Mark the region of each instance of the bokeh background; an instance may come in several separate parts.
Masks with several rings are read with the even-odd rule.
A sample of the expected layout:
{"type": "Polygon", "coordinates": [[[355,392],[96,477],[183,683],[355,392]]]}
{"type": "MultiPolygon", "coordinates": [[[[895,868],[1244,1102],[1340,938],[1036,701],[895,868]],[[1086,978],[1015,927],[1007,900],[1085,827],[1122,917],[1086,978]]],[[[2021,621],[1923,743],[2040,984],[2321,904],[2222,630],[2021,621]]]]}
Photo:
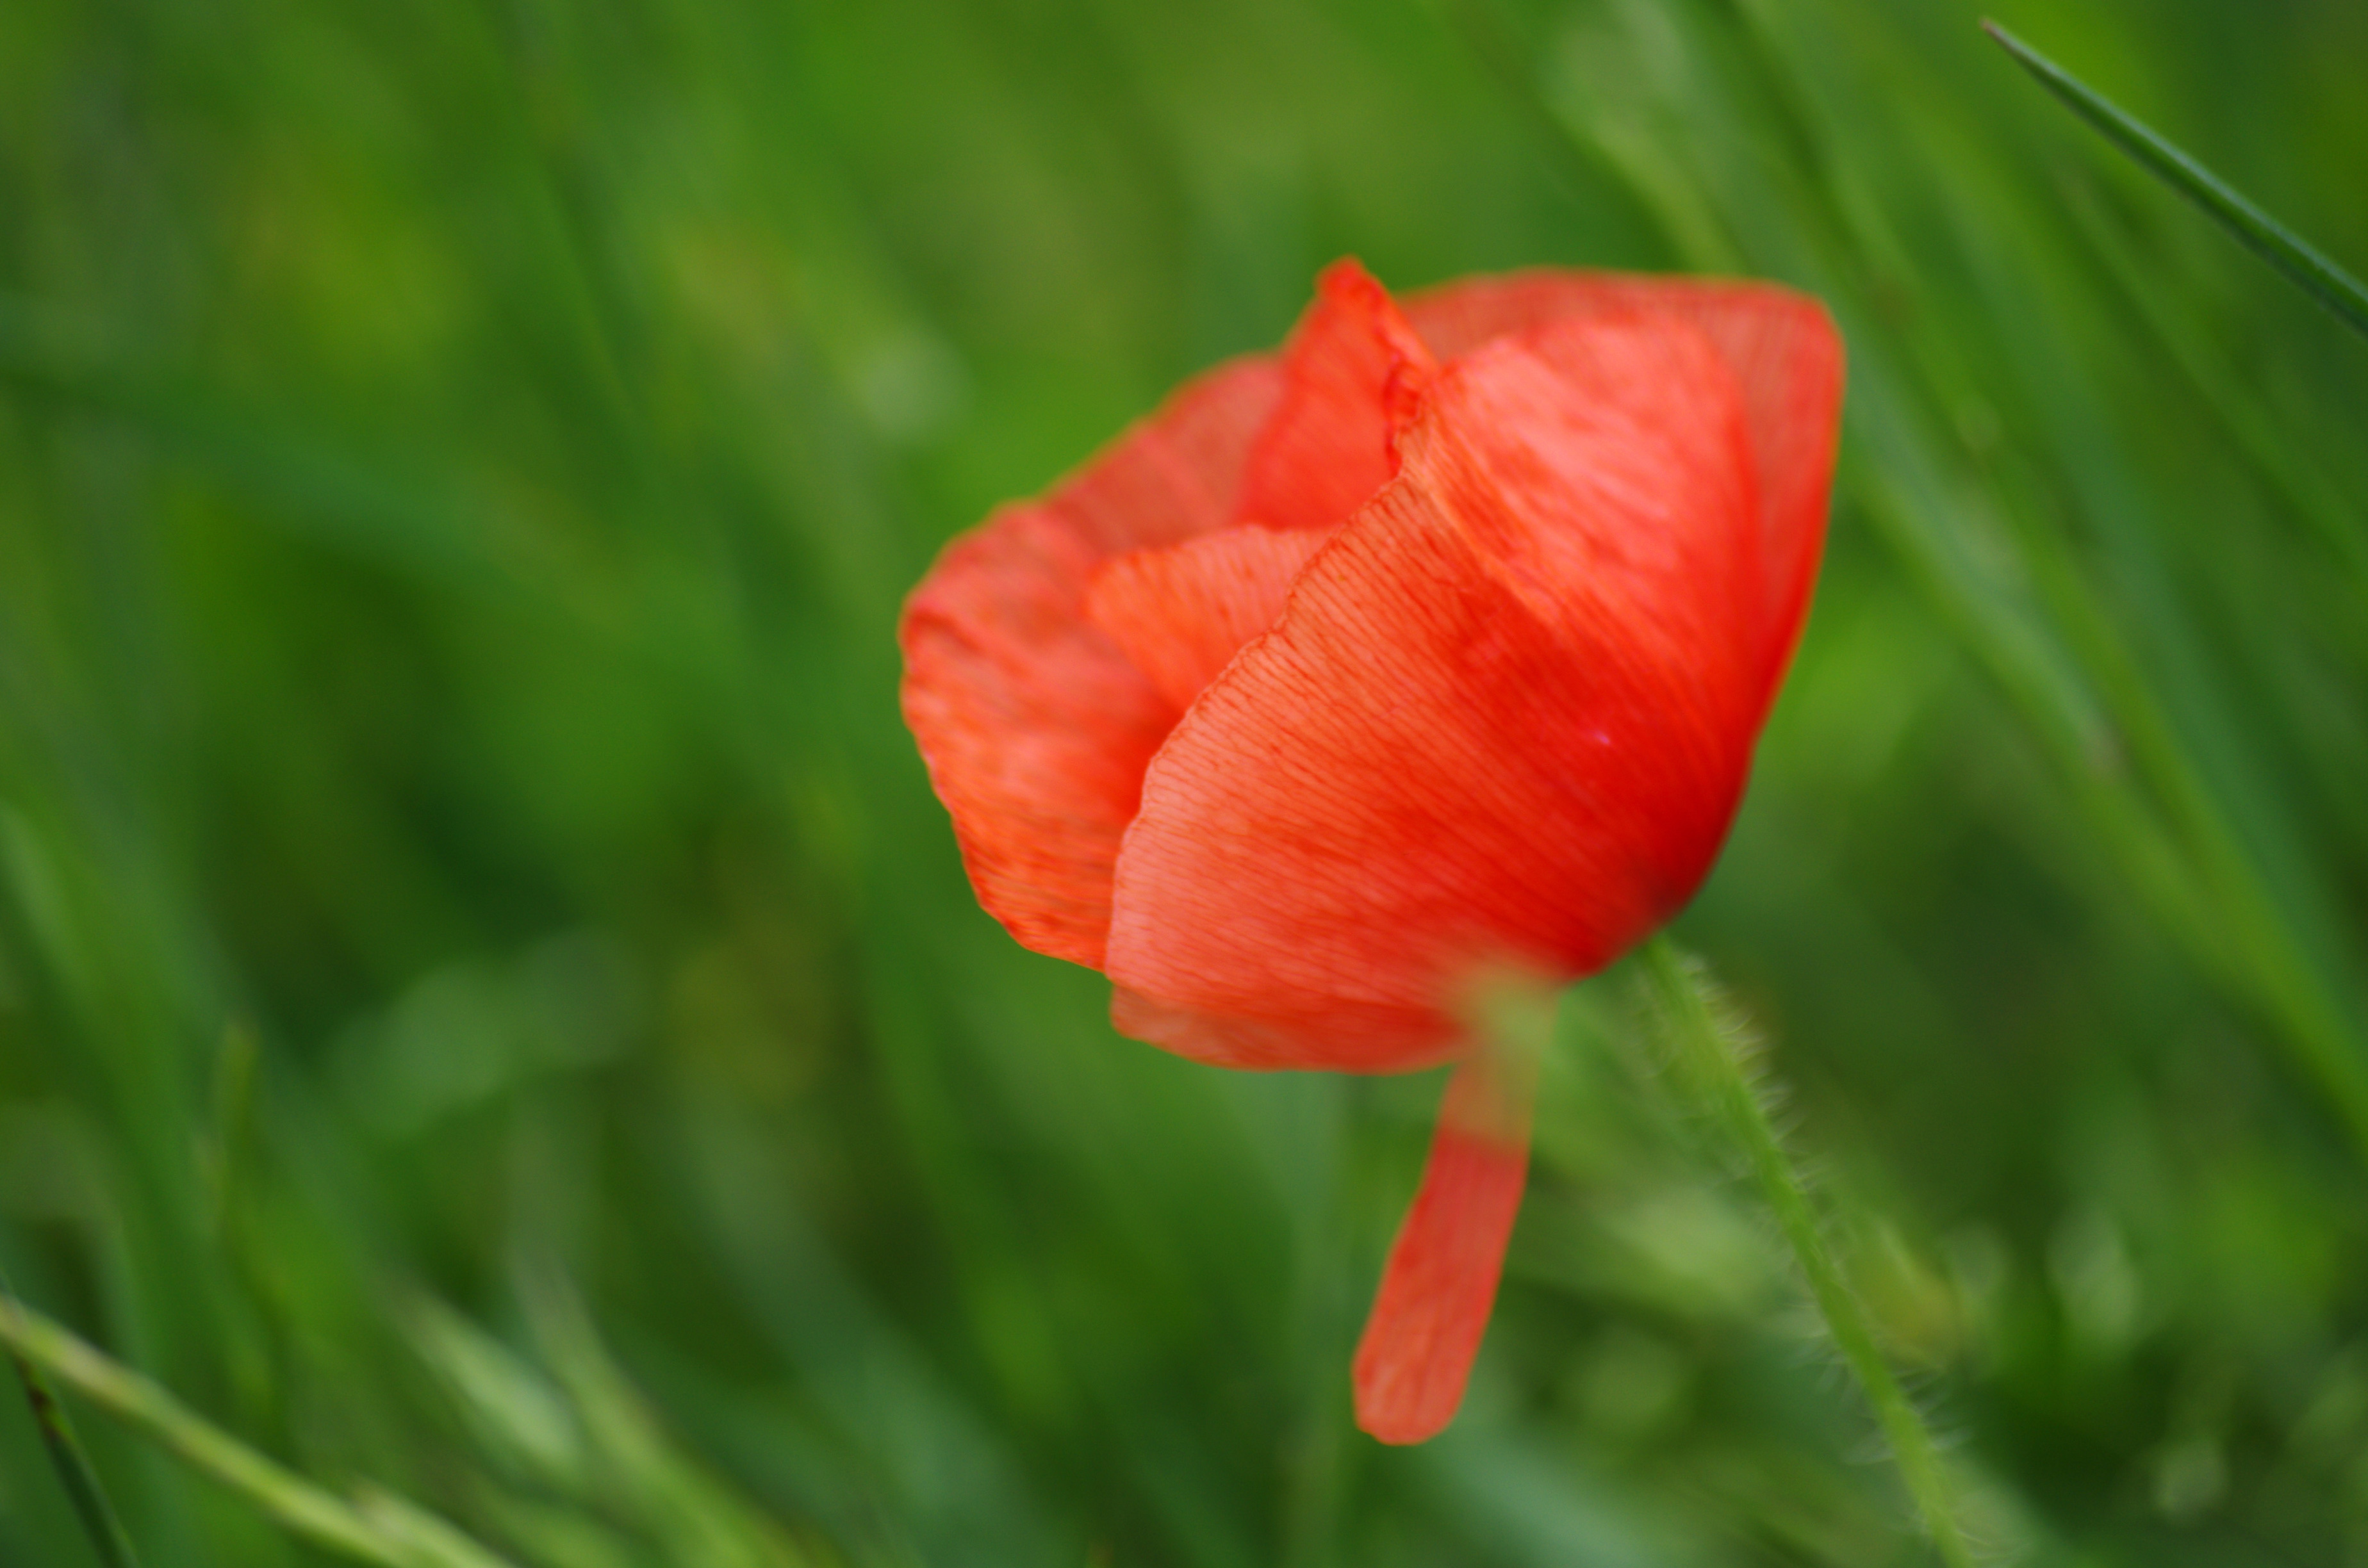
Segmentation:
{"type": "MultiPolygon", "coordinates": [[[[310,1477],[389,1485],[523,1564],[1884,1565],[1926,1561],[1895,1478],[1750,1197],[1668,1091],[1616,970],[1567,997],[1509,1279],[1463,1416],[1432,1446],[1383,1451],[1349,1425],[1347,1355],[1420,1159],[1436,1085],[1204,1071],[1112,1035],[1096,977],[1019,949],[976,909],[894,705],[896,605],[948,537],[1070,466],[1194,368],[1281,338],[1322,263],[1353,252],[1395,287],[1533,263],[1756,273],[1824,295],[1849,338],[1852,383],[1828,571],[1733,843],[1681,929],[1761,1023],[1793,1133],[1890,1349],[1944,1437],[1974,1532],[1998,1559],[2099,1565],[2368,1563],[2368,347],[2114,154],[2016,69],[1954,0],[484,0],[370,6],[275,0],[14,0],[0,8],[0,1256],[20,1293],[310,1477]]],[[[2344,0],[1998,2],[2009,22],[2357,269],[2368,263],[2368,9],[2344,0]]],[[[84,1436],[151,1565],[328,1562],[85,1406],[84,1436]]],[[[14,1392],[0,1400],[0,1563],[91,1562],[14,1392]]]]}

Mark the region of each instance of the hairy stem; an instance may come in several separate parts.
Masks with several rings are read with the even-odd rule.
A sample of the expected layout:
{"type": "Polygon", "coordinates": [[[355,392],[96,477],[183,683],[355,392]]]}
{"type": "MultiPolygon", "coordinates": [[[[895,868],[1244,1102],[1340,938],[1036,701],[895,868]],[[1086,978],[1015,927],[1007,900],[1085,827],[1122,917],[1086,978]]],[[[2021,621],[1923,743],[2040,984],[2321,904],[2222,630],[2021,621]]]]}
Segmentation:
{"type": "Polygon", "coordinates": [[[1925,1529],[1949,1568],[1971,1568],[1971,1555],[1956,1519],[1948,1478],[1929,1430],[1881,1352],[1871,1323],[1818,1220],[1801,1174],[1783,1146],[1739,1049],[1736,1030],[1721,1015],[1721,1004],[1701,966],[1662,936],[1647,941],[1639,955],[1655,1006],[1675,1051],[1676,1067],[1687,1088],[1709,1110],[1718,1131],[1742,1153],[1762,1197],[1772,1211],[1828,1333],[1870,1403],[1925,1529]]]}

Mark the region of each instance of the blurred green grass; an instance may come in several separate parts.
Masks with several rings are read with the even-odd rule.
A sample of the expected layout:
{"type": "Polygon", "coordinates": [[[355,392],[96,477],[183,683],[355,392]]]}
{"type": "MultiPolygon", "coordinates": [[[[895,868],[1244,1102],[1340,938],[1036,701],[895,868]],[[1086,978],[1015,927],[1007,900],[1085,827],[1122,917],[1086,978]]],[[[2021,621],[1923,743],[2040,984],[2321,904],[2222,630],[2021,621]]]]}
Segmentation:
{"type": "MultiPolygon", "coordinates": [[[[1508,1285],[1463,1420],[1427,1449],[1383,1452],[1349,1427],[1347,1351],[1422,1148],[1429,1085],[1212,1074],[1111,1036],[1095,977],[1020,951],[976,909],[894,707],[895,604],[945,538],[1073,463],[1192,368],[1280,337],[1325,260],[1355,252],[1395,287],[1531,263],[1750,270],[1819,291],[1850,340],[1851,399],[1829,570],[1734,844],[1684,928],[1762,1019],[1871,1303],[1945,1433],[1991,1547],[2081,1565],[2368,1562],[2368,1224],[2362,1218],[2368,855],[2368,350],[2046,100],[1952,5],[1577,0],[1139,7],[1100,0],[899,0],[863,9],[716,0],[334,10],[269,0],[22,0],[0,11],[0,1261],[34,1300],[307,1474],[392,1484],[533,1563],[1887,1563],[1918,1561],[1903,1504],[1752,1210],[1635,1056],[1620,975],[1570,998],[1508,1285]]],[[[2120,4],[1998,15],[2355,270],[2368,258],[2368,13],[2328,3],[2120,4]]],[[[150,1564],[310,1562],[238,1504],[88,1418],[83,1427],[150,1564]]],[[[24,1416],[0,1412],[0,1563],[87,1561],[24,1416]]]]}

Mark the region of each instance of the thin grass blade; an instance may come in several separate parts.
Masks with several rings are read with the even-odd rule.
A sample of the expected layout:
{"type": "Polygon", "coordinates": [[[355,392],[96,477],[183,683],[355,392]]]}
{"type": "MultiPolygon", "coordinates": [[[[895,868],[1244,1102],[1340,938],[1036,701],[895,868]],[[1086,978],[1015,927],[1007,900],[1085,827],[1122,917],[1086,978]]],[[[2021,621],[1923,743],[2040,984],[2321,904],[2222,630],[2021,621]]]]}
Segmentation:
{"type": "MultiPolygon", "coordinates": [[[[24,1387],[40,1436],[99,1562],[106,1568],[136,1568],[138,1557],[75,1431],[71,1417],[40,1367],[25,1353],[12,1346],[9,1355],[24,1387]]],[[[17,1311],[16,1298],[6,1276],[0,1276],[0,1312],[17,1311]]]]}
{"type": "Polygon", "coordinates": [[[318,1487],[209,1422],[161,1386],[123,1366],[8,1294],[0,1293],[0,1340],[19,1363],[62,1379],[103,1410],[176,1455],[188,1465],[250,1501],[290,1533],[339,1556],[388,1568],[507,1568],[507,1561],[421,1510],[377,1491],[366,1492],[367,1506],[358,1506],[318,1487]]]}
{"type": "Polygon", "coordinates": [[[2279,269],[2362,334],[2368,335],[2368,288],[2259,209],[2158,134],[1995,22],[1985,19],[1983,28],[2055,96],[2149,171],[2221,223],[2235,238],[2279,269]]]}

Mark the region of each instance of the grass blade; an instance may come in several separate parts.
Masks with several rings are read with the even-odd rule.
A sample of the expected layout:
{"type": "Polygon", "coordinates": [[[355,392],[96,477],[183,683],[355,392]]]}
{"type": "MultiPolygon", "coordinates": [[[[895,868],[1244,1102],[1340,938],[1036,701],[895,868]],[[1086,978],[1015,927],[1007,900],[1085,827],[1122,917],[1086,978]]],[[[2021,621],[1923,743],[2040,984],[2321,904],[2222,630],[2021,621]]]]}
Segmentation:
{"type": "Polygon", "coordinates": [[[2270,262],[2359,332],[2368,335],[2368,288],[2242,197],[2178,148],[1995,22],[1985,19],[1984,29],[2055,95],[2148,170],[2218,222],[2241,243],[2270,262]]]}
{"type": "MultiPolygon", "coordinates": [[[[39,1364],[12,1344],[10,1356],[28,1399],[41,1437],[102,1568],[136,1568],[138,1558],[74,1430],[72,1420],[39,1364]]],[[[4,1275],[0,1276],[0,1312],[18,1311],[13,1290],[4,1275]]]]}
{"type": "Polygon", "coordinates": [[[372,1489],[351,1504],[305,1480],[205,1420],[166,1390],[119,1363],[11,1296],[0,1292],[0,1338],[18,1362],[41,1376],[53,1373],[109,1414],[156,1440],[199,1471],[246,1497],[290,1532],[340,1556],[389,1568],[506,1568],[505,1561],[424,1511],[372,1489]]]}

